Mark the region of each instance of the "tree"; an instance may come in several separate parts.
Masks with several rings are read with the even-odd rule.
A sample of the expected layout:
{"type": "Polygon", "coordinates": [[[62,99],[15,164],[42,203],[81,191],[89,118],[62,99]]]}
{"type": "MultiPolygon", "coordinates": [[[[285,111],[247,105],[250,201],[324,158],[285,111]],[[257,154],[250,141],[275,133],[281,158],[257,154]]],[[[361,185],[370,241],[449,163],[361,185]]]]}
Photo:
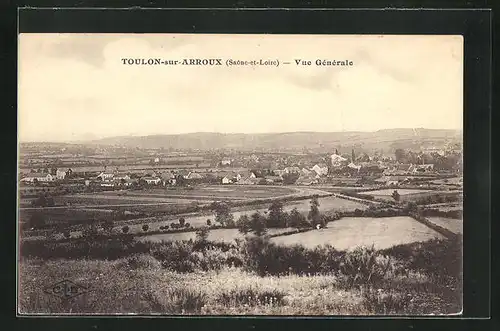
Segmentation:
{"type": "Polygon", "coordinates": [[[261,236],[265,234],[267,231],[266,224],[266,220],[264,216],[257,212],[256,212],[251,215],[250,222],[250,230],[256,234],[257,236],[261,236]]]}
{"type": "Polygon", "coordinates": [[[305,217],[299,212],[297,208],[295,208],[290,212],[289,219],[289,224],[287,224],[291,227],[295,227],[298,228],[307,223],[305,217]]]}
{"type": "Polygon", "coordinates": [[[271,205],[268,210],[269,210],[269,213],[267,225],[269,227],[286,227],[286,221],[284,217],[283,206],[283,205],[280,201],[276,201],[271,204],[271,205]]]}
{"type": "Polygon", "coordinates": [[[395,155],[396,161],[401,162],[403,163],[407,161],[406,158],[407,156],[405,150],[401,149],[396,149],[395,151],[395,155]]]}
{"type": "Polygon", "coordinates": [[[243,215],[241,215],[237,221],[236,225],[240,233],[246,234],[246,233],[250,232],[250,221],[249,217],[245,214],[243,215]]]}
{"type": "Polygon", "coordinates": [[[196,231],[196,240],[200,242],[206,242],[208,238],[209,234],[210,231],[208,227],[203,227],[196,231]]]}
{"type": "Polygon", "coordinates": [[[149,230],[149,225],[148,224],[144,224],[142,227],[142,229],[145,233],[146,232],[149,230]]]}
{"type": "Polygon", "coordinates": [[[99,232],[97,223],[95,221],[85,226],[82,232],[82,236],[86,238],[92,238],[96,236],[99,232]]]}
{"type": "Polygon", "coordinates": [[[179,220],[179,223],[180,227],[184,227],[185,223],[185,220],[182,216],[179,220]]]}
{"type": "Polygon", "coordinates": [[[114,226],[114,222],[111,220],[106,220],[103,224],[103,228],[105,232],[110,233],[111,233],[112,230],[114,226]]]}
{"type": "Polygon", "coordinates": [[[207,226],[209,226],[210,228],[211,224],[212,224],[210,219],[207,219],[206,222],[207,226]]]}
{"type": "Polygon", "coordinates": [[[356,161],[354,149],[352,149],[351,158],[353,163],[354,162],[356,161]]]}
{"type": "Polygon", "coordinates": [[[308,220],[310,220],[313,225],[315,225],[319,223],[320,219],[319,203],[318,196],[314,196],[311,200],[310,205],[310,210],[308,216],[308,220]]]}
{"type": "Polygon", "coordinates": [[[129,232],[129,227],[127,226],[123,226],[122,228],[122,232],[125,234],[129,232]]]}
{"type": "Polygon", "coordinates": [[[394,190],[393,194],[392,192],[392,197],[396,202],[400,201],[400,195],[397,190],[394,190]]]}
{"type": "Polygon", "coordinates": [[[189,228],[190,226],[190,222],[189,224],[188,222],[184,224],[185,229],[186,228],[189,228]]]}
{"type": "Polygon", "coordinates": [[[413,201],[409,201],[406,205],[405,207],[406,211],[410,212],[411,213],[417,212],[418,211],[418,207],[416,203],[413,201]]]}
{"type": "Polygon", "coordinates": [[[234,217],[232,213],[231,212],[230,206],[226,203],[215,203],[213,207],[215,208],[215,221],[219,223],[223,226],[230,225],[234,224],[234,217]]]}

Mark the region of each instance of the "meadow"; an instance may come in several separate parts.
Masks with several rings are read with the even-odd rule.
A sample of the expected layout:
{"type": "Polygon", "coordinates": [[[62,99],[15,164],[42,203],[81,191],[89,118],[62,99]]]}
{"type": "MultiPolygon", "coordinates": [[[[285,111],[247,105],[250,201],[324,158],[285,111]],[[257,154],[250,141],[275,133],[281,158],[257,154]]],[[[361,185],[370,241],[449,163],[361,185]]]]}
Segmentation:
{"type": "MultiPolygon", "coordinates": [[[[192,240],[196,239],[196,232],[192,231],[190,232],[171,233],[159,234],[153,234],[155,235],[137,237],[136,239],[140,241],[162,242],[163,241],[179,241],[192,239],[192,240]]],[[[223,242],[228,243],[235,242],[236,239],[244,239],[245,235],[239,232],[238,229],[213,229],[209,231],[208,240],[214,242],[223,242]]],[[[277,235],[283,233],[294,231],[297,229],[293,228],[277,228],[275,229],[268,229],[267,234],[272,235],[277,235]]]]}
{"type": "Polygon", "coordinates": [[[275,243],[283,245],[291,245],[300,244],[310,248],[320,245],[330,245],[339,250],[351,250],[359,246],[373,246],[378,249],[384,249],[392,246],[427,240],[435,238],[444,238],[440,234],[415,220],[410,217],[404,216],[398,217],[383,217],[379,218],[361,217],[345,217],[339,220],[329,223],[327,228],[301,233],[277,237],[270,239],[275,243]]]}
{"type": "Polygon", "coordinates": [[[208,198],[212,200],[220,200],[245,199],[245,200],[274,198],[290,196],[300,196],[318,194],[325,194],[328,192],[306,188],[301,188],[265,185],[267,186],[235,185],[202,185],[187,189],[180,188],[170,189],[152,189],[145,191],[134,192],[134,195],[141,195],[148,196],[152,194],[172,198],[190,198],[195,199],[204,198],[208,198]]]}
{"type": "MultiPolygon", "coordinates": [[[[396,246],[383,250],[362,248],[349,252],[335,250],[331,247],[320,247],[313,250],[297,245],[291,247],[274,245],[263,238],[247,237],[242,243],[230,246],[198,241],[166,242],[128,246],[127,250],[108,247],[111,243],[106,241],[96,244],[85,258],[65,259],[54,257],[43,259],[23,254],[19,268],[20,314],[131,314],[208,315],[361,315],[386,314],[390,315],[451,314],[461,311],[460,241],[436,240],[396,246]],[[85,287],[85,293],[65,301],[43,291],[63,279],[85,287]]],[[[86,248],[80,252],[87,255],[86,248]]]]}
{"type": "Polygon", "coordinates": [[[430,216],[432,217],[427,217],[428,220],[433,223],[446,229],[447,229],[456,234],[463,234],[463,220],[450,218],[440,217],[434,217],[430,216]]]}
{"type": "Polygon", "coordinates": [[[431,190],[419,189],[400,189],[397,188],[393,189],[386,189],[370,191],[365,191],[362,193],[375,196],[391,196],[396,189],[398,192],[401,196],[420,193],[431,192],[431,190]]]}

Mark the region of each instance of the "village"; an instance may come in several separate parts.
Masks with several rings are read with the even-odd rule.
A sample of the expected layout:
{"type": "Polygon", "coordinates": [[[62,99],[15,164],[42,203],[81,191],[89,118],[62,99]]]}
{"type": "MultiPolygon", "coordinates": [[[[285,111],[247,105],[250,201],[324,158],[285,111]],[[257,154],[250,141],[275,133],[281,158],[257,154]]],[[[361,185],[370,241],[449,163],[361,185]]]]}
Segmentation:
{"type": "Polygon", "coordinates": [[[415,179],[445,176],[455,176],[461,172],[461,153],[456,148],[440,149],[433,147],[417,152],[397,150],[394,157],[363,153],[357,154],[353,148],[350,153],[339,153],[337,149],[329,156],[311,154],[301,155],[275,155],[262,153],[236,154],[213,159],[200,167],[198,162],[193,166],[192,162],[186,161],[184,165],[164,167],[161,156],[151,157],[147,168],[127,165],[108,165],[89,167],[82,167],[78,165],[57,168],[49,165],[44,167],[24,169],[20,174],[20,188],[21,196],[27,196],[41,192],[86,192],[147,187],[170,187],[206,184],[215,185],[289,185],[308,186],[323,185],[352,186],[375,185],[396,187],[412,183],[415,179]]]}

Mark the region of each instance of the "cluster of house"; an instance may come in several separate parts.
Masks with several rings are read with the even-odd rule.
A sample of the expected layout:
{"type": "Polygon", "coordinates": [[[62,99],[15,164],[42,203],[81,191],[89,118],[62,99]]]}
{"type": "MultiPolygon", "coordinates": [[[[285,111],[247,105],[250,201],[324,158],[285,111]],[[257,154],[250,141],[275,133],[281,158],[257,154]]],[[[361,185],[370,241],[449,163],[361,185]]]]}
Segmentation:
{"type": "MultiPolygon", "coordinates": [[[[176,185],[179,180],[194,181],[202,181],[210,178],[212,183],[249,185],[258,184],[275,184],[284,182],[286,178],[293,177],[293,182],[298,185],[310,185],[325,182],[328,177],[343,176],[356,177],[368,174],[382,176],[378,181],[390,182],[394,176],[403,176],[423,174],[434,172],[434,164],[399,164],[394,162],[372,161],[367,157],[367,161],[353,161],[355,157],[346,157],[336,153],[330,156],[330,164],[318,163],[313,166],[288,166],[281,169],[270,170],[260,173],[248,170],[240,172],[221,169],[221,171],[209,172],[182,170],[160,172],[155,170],[151,170],[139,173],[127,173],[116,170],[114,171],[106,170],[80,179],[87,185],[94,183],[103,187],[129,186],[140,182],[150,185],[176,185]]],[[[20,182],[33,183],[37,182],[45,183],[63,180],[69,177],[74,177],[72,169],[53,169],[46,173],[31,172],[22,178],[20,182]]],[[[231,166],[232,159],[223,157],[221,164],[227,166],[231,166]]]]}
{"type": "Polygon", "coordinates": [[[29,173],[20,180],[21,182],[30,183],[34,183],[39,182],[43,183],[52,182],[58,180],[64,180],[68,176],[72,175],[72,169],[57,169],[46,173],[36,172],[29,173]]]}

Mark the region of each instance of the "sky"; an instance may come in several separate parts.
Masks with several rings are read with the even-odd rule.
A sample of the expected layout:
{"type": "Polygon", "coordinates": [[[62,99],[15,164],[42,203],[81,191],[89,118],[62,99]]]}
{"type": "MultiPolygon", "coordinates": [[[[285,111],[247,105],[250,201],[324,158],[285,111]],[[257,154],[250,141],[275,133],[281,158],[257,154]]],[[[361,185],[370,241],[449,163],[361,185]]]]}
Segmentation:
{"type": "Polygon", "coordinates": [[[331,132],[346,131],[370,131],[397,128],[462,129],[463,113],[463,40],[460,36],[277,35],[113,34],[19,34],[18,85],[18,132],[20,141],[74,141],[116,136],[189,133],[194,132],[255,133],[305,131],[331,132]],[[215,58],[239,60],[279,60],[280,66],[133,66],[121,63],[123,58],[156,58],[176,60],[186,58],[215,58]],[[354,61],[352,66],[315,66],[316,59],[354,61]],[[312,66],[295,66],[295,59],[311,60],[312,66]]]}

